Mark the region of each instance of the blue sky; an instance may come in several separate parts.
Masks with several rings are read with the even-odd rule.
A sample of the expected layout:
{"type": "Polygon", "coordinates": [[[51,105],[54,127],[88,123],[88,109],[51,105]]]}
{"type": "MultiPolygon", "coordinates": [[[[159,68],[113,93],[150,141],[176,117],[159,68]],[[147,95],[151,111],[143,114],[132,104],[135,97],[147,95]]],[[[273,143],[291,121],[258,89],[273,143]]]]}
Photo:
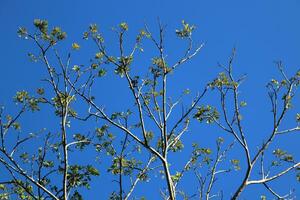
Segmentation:
{"type": "MultiPolygon", "coordinates": [[[[36,64],[29,62],[26,53],[33,50],[33,45],[18,38],[16,31],[19,26],[32,27],[32,21],[36,18],[47,19],[51,25],[60,25],[68,34],[67,42],[80,41],[82,34],[87,28],[90,23],[97,23],[103,31],[108,41],[113,41],[114,35],[109,29],[121,22],[126,21],[130,27],[129,35],[134,35],[146,22],[155,33],[158,17],[167,27],[167,48],[170,61],[180,54],[177,50],[181,43],[173,42],[175,29],[179,27],[182,19],[197,27],[193,39],[199,44],[204,42],[205,46],[203,50],[193,61],[173,75],[170,81],[174,93],[185,88],[189,88],[195,93],[202,88],[205,82],[213,79],[221,69],[217,67],[217,62],[226,63],[233,47],[237,47],[237,57],[235,61],[235,75],[247,74],[247,79],[242,88],[241,96],[249,103],[244,117],[247,122],[246,128],[249,132],[249,139],[254,146],[261,143],[262,136],[257,134],[270,130],[270,126],[264,123],[266,118],[270,116],[270,108],[268,102],[265,85],[272,77],[280,75],[275,66],[274,61],[282,60],[286,68],[287,74],[292,75],[300,67],[300,26],[299,22],[300,16],[300,2],[296,0],[283,1],[279,0],[254,0],[250,1],[230,0],[212,0],[208,1],[198,0],[183,1],[177,0],[154,0],[150,1],[132,0],[116,0],[106,1],[88,0],[84,1],[74,0],[59,0],[45,1],[31,0],[27,1],[1,0],[0,5],[0,24],[1,28],[0,39],[0,56],[1,60],[0,87],[1,94],[0,103],[5,105],[9,108],[13,107],[10,100],[17,90],[24,89],[33,91],[39,83],[45,72],[36,64]]],[[[99,90],[106,94],[103,104],[112,104],[115,109],[123,107],[118,101],[120,97],[126,99],[128,94],[120,90],[117,97],[112,91],[121,87],[117,83],[111,83],[109,88],[99,85],[99,90]]],[[[290,144],[288,148],[292,151],[296,152],[298,138],[293,135],[286,138],[285,142],[290,144]]],[[[82,44],[82,49],[90,53],[92,44],[82,44]]],[[[259,197],[249,190],[247,200],[259,197]]],[[[83,53],[78,59],[83,59],[89,53],[83,53]]],[[[288,184],[292,179],[284,179],[284,184],[288,184]]],[[[295,109],[299,112],[299,108],[295,105],[295,109]]],[[[138,63],[143,64],[142,59],[138,63]]],[[[112,81],[108,77],[106,81],[112,81]]],[[[206,136],[200,136],[202,140],[206,136]]]]}
{"type": "MultiPolygon", "coordinates": [[[[197,59],[201,60],[204,67],[213,67],[218,63],[226,60],[232,48],[236,47],[238,51],[237,65],[240,72],[249,74],[249,81],[253,80],[254,84],[262,84],[275,73],[273,61],[278,60],[283,60],[287,67],[295,69],[299,63],[299,34],[300,30],[297,21],[300,15],[297,11],[300,3],[295,0],[286,2],[280,1],[253,1],[247,3],[239,1],[191,1],[184,3],[180,1],[87,1],[52,1],[42,3],[38,1],[3,1],[0,6],[0,22],[3,30],[1,34],[1,55],[3,64],[1,76],[2,80],[15,82],[9,88],[1,86],[2,91],[10,97],[14,90],[19,85],[34,84],[31,77],[24,75],[29,69],[23,65],[26,58],[25,52],[31,50],[27,43],[21,42],[16,37],[16,29],[20,26],[30,26],[35,18],[46,18],[53,24],[62,26],[68,32],[69,36],[77,39],[90,23],[95,23],[108,32],[110,28],[123,21],[127,22],[131,27],[139,29],[146,22],[154,28],[158,17],[168,26],[170,32],[179,26],[182,19],[198,26],[195,35],[196,40],[207,43],[205,49],[197,59]],[[262,78],[254,81],[258,76],[262,78]],[[3,77],[10,77],[8,80],[3,77]]],[[[31,74],[36,72],[31,70],[31,74]]]]}

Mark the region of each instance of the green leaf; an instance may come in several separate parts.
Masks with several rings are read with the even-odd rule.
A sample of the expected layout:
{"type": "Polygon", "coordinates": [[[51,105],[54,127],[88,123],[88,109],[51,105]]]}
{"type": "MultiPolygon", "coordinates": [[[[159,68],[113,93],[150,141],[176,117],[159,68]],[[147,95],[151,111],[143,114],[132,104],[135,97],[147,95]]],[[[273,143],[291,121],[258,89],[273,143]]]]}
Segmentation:
{"type": "Polygon", "coordinates": [[[39,88],[35,91],[38,93],[36,94],[43,95],[45,91],[44,92],[44,88],[39,88]]]}
{"type": "Polygon", "coordinates": [[[19,27],[18,32],[17,30],[17,35],[18,33],[19,37],[23,37],[23,38],[27,39],[27,35],[28,35],[26,28],[22,27],[19,27]]]}
{"type": "Polygon", "coordinates": [[[35,19],[34,22],[34,26],[38,28],[41,32],[45,34],[47,32],[48,28],[48,21],[39,19],[35,19]]]}
{"type": "Polygon", "coordinates": [[[98,76],[101,77],[105,76],[106,74],[106,70],[102,68],[102,70],[101,68],[98,72],[98,76]]]}
{"type": "Polygon", "coordinates": [[[230,161],[233,166],[235,171],[236,170],[237,171],[241,169],[240,164],[240,160],[236,159],[232,159],[231,161],[230,159],[230,161]]]}
{"type": "Polygon", "coordinates": [[[72,69],[77,72],[80,71],[80,67],[78,65],[74,65],[72,69]]]}
{"type": "Polygon", "coordinates": [[[299,172],[296,176],[296,180],[300,182],[300,174],[299,172]]]}
{"type": "Polygon", "coordinates": [[[90,165],[87,166],[87,170],[91,175],[95,176],[99,176],[100,174],[98,170],[92,166],[90,165]]]}
{"type": "Polygon", "coordinates": [[[187,38],[191,36],[193,31],[194,31],[195,27],[194,25],[190,25],[183,20],[182,21],[182,28],[180,29],[178,29],[175,31],[177,36],[181,38],[187,38]]]}
{"type": "Polygon", "coordinates": [[[154,136],[153,132],[151,131],[147,131],[146,133],[146,137],[148,141],[152,140],[154,136]]]}
{"type": "Polygon", "coordinates": [[[186,89],[182,92],[186,95],[190,94],[190,89],[186,89]]]}
{"type": "Polygon", "coordinates": [[[0,184],[0,190],[5,190],[6,188],[4,184],[0,184]]]}
{"type": "Polygon", "coordinates": [[[203,106],[197,107],[197,111],[194,115],[194,119],[195,118],[200,122],[206,121],[204,122],[208,123],[212,123],[216,120],[219,119],[219,115],[220,116],[216,108],[210,107],[212,106],[206,105],[208,106],[203,106]]]}
{"type": "Polygon", "coordinates": [[[70,200],[83,200],[83,198],[81,194],[76,190],[72,196],[71,195],[70,200]]]}
{"type": "Polygon", "coordinates": [[[180,179],[182,175],[182,173],[178,172],[176,172],[176,174],[171,176],[171,177],[173,181],[174,182],[178,182],[180,179]]]}
{"type": "Polygon", "coordinates": [[[72,42],[72,48],[75,50],[79,50],[80,49],[80,45],[78,43],[74,42],[73,44],[72,42]]]}
{"type": "Polygon", "coordinates": [[[89,27],[90,32],[93,33],[97,33],[98,31],[97,25],[95,24],[91,24],[89,27]]]}
{"type": "Polygon", "coordinates": [[[299,122],[300,122],[300,114],[298,112],[296,115],[296,121],[299,122]]]}
{"type": "Polygon", "coordinates": [[[266,200],[267,199],[265,195],[261,195],[260,199],[261,197],[261,200],[266,200]]]}
{"type": "Polygon", "coordinates": [[[241,101],[240,104],[241,107],[243,107],[247,106],[247,102],[243,101],[241,101]]]}
{"type": "Polygon", "coordinates": [[[101,52],[99,52],[95,54],[95,58],[98,59],[100,59],[105,55],[101,52]]]}
{"type": "Polygon", "coordinates": [[[120,29],[123,31],[127,31],[128,30],[128,26],[126,22],[123,22],[119,24],[120,29]]]}
{"type": "Polygon", "coordinates": [[[23,90],[24,91],[18,91],[15,96],[14,98],[16,102],[22,103],[29,99],[30,98],[28,92],[23,90]]]}
{"type": "Polygon", "coordinates": [[[271,79],[271,83],[275,85],[278,85],[280,83],[275,79],[271,79]]]}
{"type": "Polygon", "coordinates": [[[21,129],[21,125],[17,122],[14,122],[12,125],[15,130],[20,130],[21,129]]]}
{"type": "Polygon", "coordinates": [[[54,167],[54,162],[52,161],[43,161],[43,166],[47,168],[51,168],[54,167]]]}

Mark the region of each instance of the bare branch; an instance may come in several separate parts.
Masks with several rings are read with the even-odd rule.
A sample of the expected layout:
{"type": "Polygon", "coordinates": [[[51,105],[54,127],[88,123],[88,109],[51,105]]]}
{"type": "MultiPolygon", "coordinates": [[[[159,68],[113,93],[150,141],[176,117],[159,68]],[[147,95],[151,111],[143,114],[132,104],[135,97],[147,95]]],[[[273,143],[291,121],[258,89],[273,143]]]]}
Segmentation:
{"type": "Polygon", "coordinates": [[[266,176],[264,179],[257,180],[253,180],[247,181],[247,185],[256,184],[260,184],[269,182],[282,176],[292,170],[296,168],[300,167],[300,162],[297,163],[290,167],[271,177],[267,178],[266,176]]]}

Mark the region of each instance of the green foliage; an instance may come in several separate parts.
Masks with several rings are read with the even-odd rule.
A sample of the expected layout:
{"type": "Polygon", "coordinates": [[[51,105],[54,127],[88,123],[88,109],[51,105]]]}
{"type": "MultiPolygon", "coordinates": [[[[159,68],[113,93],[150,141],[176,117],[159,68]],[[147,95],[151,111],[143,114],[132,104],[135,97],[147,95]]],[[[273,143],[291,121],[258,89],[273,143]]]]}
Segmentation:
{"type": "Polygon", "coordinates": [[[98,170],[92,166],[90,165],[88,165],[87,168],[87,172],[91,175],[95,176],[99,176],[100,174],[98,170]]]}
{"type": "Polygon", "coordinates": [[[24,153],[20,154],[20,156],[19,156],[24,163],[29,162],[29,154],[26,152],[22,152],[24,153]]]}
{"type": "Polygon", "coordinates": [[[176,172],[174,176],[173,174],[171,177],[173,181],[174,182],[178,182],[182,176],[182,173],[178,172],[176,172]]]}
{"type": "Polygon", "coordinates": [[[190,94],[190,89],[186,89],[182,92],[186,95],[190,94]]]}
{"type": "Polygon", "coordinates": [[[148,131],[147,133],[146,131],[146,138],[148,142],[152,140],[154,136],[154,133],[152,131],[148,131]]]}
{"type": "Polygon", "coordinates": [[[121,200],[119,194],[118,195],[115,191],[111,193],[109,197],[109,200],[121,200]]]}
{"type": "Polygon", "coordinates": [[[70,188],[83,187],[87,188],[88,190],[90,187],[90,183],[92,176],[99,176],[100,174],[98,170],[91,165],[84,166],[80,165],[70,165],[69,168],[67,176],[68,180],[68,184],[70,188]]]}
{"type": "Polygon", "coordinates": [[[170,148],[173,152],[176,152],[182,150],[184,147],[184,145],[181,140],[177,140],[179,141],[176,141],[175,145],[170,148]]]}
{"type": "Polygon", "coordinates": [[[187,166],[186,170],[188,170],[190,169],[192,165],[197,165],[202,166],[203,164],[205,165],[209,165],[211,163],[212,159],[210,157],[212,153],[212,150],[209,148],[207,148],[199,147],[199,145],[195,143],[192,144],[193,149],[191,159],[190,157],[191,162],[190,165],[187,166]]]}
{"type": "MultiPolygon", "coordinates": [[[[53,28],[49,33],[48,28],[48,22],[47,20],[35,19],[34,22],[34,26],[38,29],[40,33],[36,33],[33,35],[29,34],[25,28],[19,28],[19,30],[17,32],[19,36],[24,38],[26,39],[31,38],[35,40],[35,41],[39,43],[41,39],[42,40],[48,42],[49,47],[54,45],[57,44],[58,41],[64,40],[67,36],[66,32],[62,31],[60,27],[53,27],[53,28]]],[[[42,47],[41,44],[40,47],[42,47]]]]}
{"type": "Polygon", "coordinates": [[[99,65],[96,63],[92,63],[91,66],[92,69],[97,69],[99,65]]]}
{"type": "Polygon", "coordinates": [[[115,157],[114,157],[112,161],[112,165],[109,167],[108,171],[115,175],[118,174],[131,175],[134,169],[139,168],[139,167],[141,164],[141,162],[136,160],[135,158],[127,159],[123,157],[117,156],[115,157]]]}
{"type": "Polygon", "coordinates": [[[74,42],[73,44],[72,42],[72,49],[77,50],[81,49],[80,48],[80,45],[78,43],[74,42]]]}
{"type": "Polygon", "coordinates": [[[267,200],[266,196],[265,195],[261,195],[260,199],[261,197],[261,200],[267,200]]]}
{"type": "Polygon", "coordinates": [[[270,79],[272,80],[270,82],[274,85],[278,86],[279,84],[278,80],[274,79],[270,79]]]}
{"type": "Polygon", "coordinates": [[[123,31],[127,31],[128,29],[128,24],[125,22],[123,22],[119,24],[120,29],[123,31]]]}
{"type": "MultiPolygon", "coordinates": [[[[273,155],[281,161],[290,162],[294,162],[294,159],[292,155],[287,153],[287,152],[281,149],[278,148],[273,151],[273,155]]],[[[279,164],[278,161],[277,164],[279,164]]],[[[274,166],[274,163],[273,164],[274,166]]]]}
{"type": "Polygon", "coordinates": [[[216,141],[217,143],[218,148],[219,147],[224,143],[224,139],[222,137],[218,137],[216,141]]]}
{"type": "Polygon", "coordinates": [[[39,59],[40,58],[31,53],[28,53],[28,58],[29,56],[30,61],[35,62],[37,62],[39,59]]]}
{"type": "Polygon", "coordinates": [[[29,108],[32,111],[39,111],[40,109],[38,104],[43,101],[42,100],[42,99],[37,98],[30,96],[28,92],[23,90],[24,91],[18,91],[15,96],[14,99],[15,102],[24,105],[25,108],[29,108]]]}
{"type": "Polygon", "coordinates": [[[112,113],[111,117],[109,117],[113,120],[120,119],[125,119],[129,117],[132,113],[131,110],[128,109],[126,112],[116,112],[112,113]]]}
{"type": "Polygon", "coordinates": [[[98,33],[98,28],[96,24],[90,24],[89,29],[89,30],[83,33],[83,39],[87,40],[87,39],[91,37],[93,39],[100,43],[103,43],[104,41],[104,39],[100,33],[98,33]]]}
{"type": "MultiPolygon", "coordinates": [[[[150,38],[150,33],[149,33],[143,29],[141,30],[140,31],[136,38],[136,43],[139,44],[141,43],[142,39],[146,37],[146,38],[150,38]]],[[[140,48],[139,49],[143,52],[143,50],[144,49],[140,48]]]]}
{"type": "Polygon", "coordinates": [[[240,104],[241,107],[243,107],[247,106],[247,102],[243,101],[241,101],[240,104]]]}
{"type": "Polygon", "coordinates": [[[52,33],[50,33],[52,37],[56,38],[56,40],[63,40],[65,39],[67,35],[66,32],[63,32],[60,27],[54,27],[51,32],[52,33]]]}
{"type": "Polygon", "coordinates": [[[149,180],[149,176],[146,172],[144,173],[140,173],[138,176],[139,180],[144,181],[148,181],[149,180]]]}
{"type": "Polygon", "coordinates": [[[89,27],[90,32],[93,33],[97,33],[98,31],[97,25],[95,24],[91,24],[89,27]]]}
{"type": "Polygon", "coordinates": [[[102,127],[98,128],[96,128],[96,132],[98,137],[100,137],[104,136],[104,135],[108,130],[109,126],[107,125],[103,125],[102,127]]]}
{"type": "Polygon", "coordinates": [[[83,135],[79,133],[73,135],[73,139],[77,142],[75,146],[77,148],[81,150],[82,150],[90,144],[90,140],[83,135]]]}
{"type": "Polygon", "coordinates": [[[197,107],[197,112],[194,114],[194,118],[201,122],[205,121],[207,123],[213,123],[214,121],[219,119],[219,115],[218,111],[214,108],[208,105],[207,106],[203,106],[197,107]]]}
{"type": "Polygon", "coordinates": [[[298,112],[296,115],[296,121],[299,122],[300,122],[300,114],[298,112]]]}
{"type": "Polygon", "coordinates": [[[172,71],[172,69],[168,67],[168,65],[165,60],[159,57],[156,57],[152,58],[152,63],[155,67],[150,68],[152,73],[157,77],[158,77],[163,74],[166,74],[172,71]]]}
{"type": "Polygon", "coordinates": [[[109,131],[109,127],[108,125],[104,125],[99,128],[96,128],[95,132],[98,139],[98,141],[95,145],[95,148],[97,152],[101,152],[101,151],[105,150],[106,154],[108,155],[112,155],[112,156],[116,154],[116,151],[112,144],[115,138],[115,136],[111,133],[109,131]]]}
{"type": "Polygon", "coordinates": [[[3,195],[0,195],[0,199],[2,200],[3,197],[3,200],[10,199],[13,197],[17,199],[24,200],[33,200],[33,197],[28,193],[32,193],[33,191],[33,187],[27,182],[20,180],[15,180],[14,182],[8,190],[8,186],[6,189],[6,192],[3,193],[3,195]]]}
{"type": "Polygon", "coordinates": [[[298,172],[296,175],[296,179],[299,183],[300,181],[300,167],[296,168],[296,172],[297,170],[298,172]]]}
{"type": "Polygon", "coordinates": [[[240,160],[236,159],[231,159],[230,161],[235,171],[236,170],[237,171],[241,169],[240,164],[240,160]]]}
{"type": "Polygon", "coordinates": [[[27,29],[23,27],[20,27],[17,32],[17,33],[19,36],[20,37],[26,38],[27,40],[27,34],[28,36],[27,29]]]}
{"type": "Polygon", "coordinates": [[[42,33],[47,33],[48,29],[48,22],[47,20],[35,19],[34,22],[34,26],[38,28],[42,33]]]}
{"type": "Polygon", "coordinates": [[[20,130],[21,129],[21,125],[17,122],[14,122],[12,125],[15,130],[20,130]]]}
{"type": "Polygon", "coordinates": [[[58,95],[52,98],[52,102],[53,101],[56,108],[66,107],[67,106],[73,101],[75,101],[75,97],[73,94],[72,96],[66,93],[58,93],[58,95]]]}
{"type": "Polygon", "coordinates": [[[104,55],[103,52],[99,52],[95,54],[95,59],[99,59],[103,58],[104,55]]]}
{"type": "Polygon", "coordinates": [[[3,200],[9,200],[10,196],[9,198],[9,193],[0,193],[0,199],[3,200]]]}
{"type": "Polygon", "coordinates": [[[70,200],[83,200],[83,198],[81,194],[76,190],[75,191],[71,197],[70,196],[70,200]]]}
{"type": "MultiPolygon", "coordinates": [[[[119,64],[115,70],[115,73],[119,75],[120,77],[124,77],[125,74],[130,71],[130,66],[133,60],[133,56],[123,56],[118,59],[119,64]]],[[[111,62],[115,62],[115,60],[112,56],[109,61],[111,62]]]]}
{"type": "Polygon", "coordinates": [[[102,77],[106,75],[106,70],[102,68],[100,70],[99,68],[98,75],[100,77],[102,77]]]}
{"type": "Polygon", "coordinates": [[[152,59],[152,64],[156,66],[157,66],[157,67],[162,69],[166,67],[167,65],[163,59],[159,57],[155,57],[153,58],[152,59]]]}
{"type": "Polygon", "coordinates": [[[54,167],[54,163],[55,162],[51,161],[44,160],[42,164],[44,166],[42,167],[49,168],[50,168],[54,167]]]}
{"type": "Polygon", "coordinates": [[[175,142],[174,143],[170,148],[170,150],[174,152],[181,151],[184,147],[184,145],[181,140],[176,139],[175,136],[171,136],[173,137],[169,138],[169,142],[171,143],[175,142]]]}
{"type": "Polygon", "coordinates": [[[238,83],[230,80],[230,78],[223,72],[221,72],[216,79],[209,84],[210,88],[214,89],[217,88],[232,88],[230,89],[237,87],[238,85],[238,83]]]}
{"type": "Polygon", "coordinates": [[[23,103],[27,100],[30,99],[30,98],[27,91],[21,91],[17,92],[15,97],[14,98],[16,102],[23,103]]]}
{"type": "Polygon", "coordinates": [[[6,188],[4,184],[0,184],[0,190],[5,190],[6,188]]]}
{"type": "Polygon", "coordinates": [[[76,72],[79,72],[80,71],[80,67],[78,65],[74,65],[72,69],[76,72]]]}
{"type": "Polygon", "coordinates": [[[36,90],[37,94],[42,95],[46,92],[45,91],[44,88],[39,88],[36,90]]]}
{"type": "Polygon", "coordinates": [[[194,25],[190,25],[183,20],[182,21],[182,28],[177,30],[176,31],[176,35],[181,38],[187,38],[191,37],[193,30],[194,32],[195,27],[194,25]]]}

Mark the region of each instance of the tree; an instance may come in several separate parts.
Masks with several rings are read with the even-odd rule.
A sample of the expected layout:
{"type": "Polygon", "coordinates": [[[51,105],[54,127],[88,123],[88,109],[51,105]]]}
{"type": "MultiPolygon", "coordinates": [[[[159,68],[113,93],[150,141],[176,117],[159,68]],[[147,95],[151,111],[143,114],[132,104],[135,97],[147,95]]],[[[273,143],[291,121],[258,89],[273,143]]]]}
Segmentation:
{"type": "MultiPolygon", "coordinates": [[[[167,83],[168,77],[176,73],[177,69],[198,54],[204,45],[194,46],[192,35],[195,27],[182,20],[182,27],[176,31],[177,37],[188,44],[182,57],[172,64],[168,62],[165,50],[165,26],[159,23],[159,32],[157,38],[147,26],[139,32],[131,49],[128,45],[124,45],[125,36],[129,28],[125,21],[113,29],[118,39],[117,46],[118,52],[117,56],[110,53],[103,35],[98,29],[96,24],[91,24],[83,36],[83,40],[91,40],[95,45],[97,50],[89,64],[82,64],[76,59],[81,47],[79,42],[73,42],[70,50],[62,45],[67,35],[59,26],[49,29],[47,20],[35,19],[34,23],[35,31],[28,31],[23,27],[18,30],[19,36],[33,42],[36,47],[35,53],[28,53],[31,60],[43,66],[46,71],[44,87],[38,87],[35,95],[23,90],[17,92],[14,101],[19,110],[14,116],[2,107],[0,114],[1,138],[0,156],[1,170],[7,172],[0,184],[0,199],[51,199],[76,200],[83,199],[94,180],[101,179],[100,171],[110,173],[116,188],[112,189],[109,199],[135,199],[136,186],[142,182],[154,182],[161,190],[161,198],[173,200],[177,198],[189,199],[195,197],[202,199],[223,198],[238,199],[248,186],[259,184],[277,199],[293,198],[293,192],[283,195],[277,192],[281,188],[273,188],[270,183],[290,173],[296,174],[296,179],[300,181],[300,164],[292,154],[280,148],[270,150],[270,146],[283,136],[299,131],[300,114],[296,114],[292,103],[300,80],[300,71],[290,77],[286,75],[282,62],[276,62],[281,76],[279,80],[272,79],[267,85],[269,99],[271,103],[272,129],[262,144],[251,149],[244,127],[244,121],[241,114],[247,103],[239,98],[239,89],[246,76],[235,78],[233,71],[235,48],[226,65],[219,65],[224,69],[215,79],[204,85],[202,91],[195,96],[190,104],[185,103],[190,91],[185,89],[178,98],[170,97],[167,83]],[[117,112],[110,110],[108,105],[102,105],[101,98],[106,95],[98,92],[97,83],[106,76],[112,67],[115,75],[126,85],[125,89],[131,93],[133,99],[123,100],[128,108],[117,112]],[[184,140],[190,125],[196,122],[198,126],[218,127],[222,132],[222,137],[216,137],[215,147],[205,147],[197,141],[193,143],[184,140]],[[27,134],[21,131],[21,118],[31,111],[34,115],[45,112],[53,126],[36,132],[27,134]],[[151,57],[151,66],[144,71],[136,66],[134,62],[139,53],[144,51],[143,42],[155,45],[157,56],[151,57]],[[216,181],[234,173],[239,173],[238,186],[231,191],[224,191],[216,181]],[[194,174],[193,179],[189,178],[199,190],[191,193],[184,179],[189,174],[194,174]],[[90,162],[72,159],[76,157],[86,157],[91,155],[95,159],[106,160],[110,163],[100,161],[90,162]],[[285,118],[290,118],[296,116],[294,127],[285,127],[285,118]],[[220,100],[211,101],[213,105],[206,105],[204,98],[209,95],[220,100]],[[164,179],[163,186],[154,178],[158,174],[164,179]],[[190,156],[179,153],[189,146],[190,156]],[[184,155],[184,158],[176,159],[173,155],[184,155]],[[87,130],[96,125],[95,129],[87,130]],[[180,109],[179,104],[185,105],[180,109]]],[[[104,198],[98,192],[96,198],[104,198]]],[[[296,186],[291,184],[285,190],[296,186]]],[[[260,199],[266,199],[263,193],[260,199]]]]}

